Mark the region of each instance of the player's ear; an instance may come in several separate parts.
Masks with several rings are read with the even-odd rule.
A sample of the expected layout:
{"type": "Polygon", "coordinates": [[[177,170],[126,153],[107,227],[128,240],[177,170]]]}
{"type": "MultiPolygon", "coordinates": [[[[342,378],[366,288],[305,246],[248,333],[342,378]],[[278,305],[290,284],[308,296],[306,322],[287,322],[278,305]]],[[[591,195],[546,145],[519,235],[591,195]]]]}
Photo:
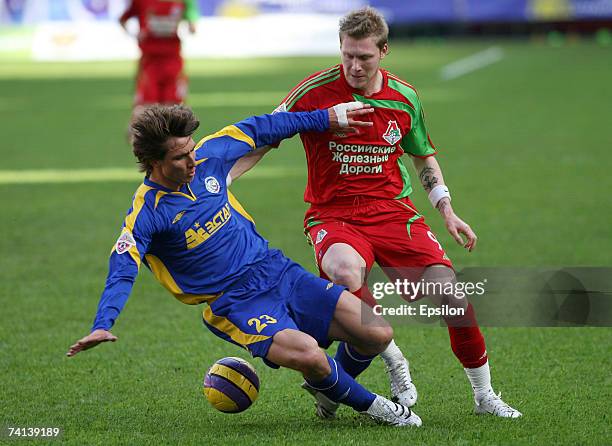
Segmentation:
{"type": "Polygon", "coordinates": [[[381,55],[381,59],[383,59],[388,53],[388,45],[386,42],[381,49],[380,51],[381,55]]]}
{"type": "Polygon", "coordinates": [[[152,170],[159,168],[163,161],[164,160],[151,160],[151,162],[150,162],[152,170]]]}

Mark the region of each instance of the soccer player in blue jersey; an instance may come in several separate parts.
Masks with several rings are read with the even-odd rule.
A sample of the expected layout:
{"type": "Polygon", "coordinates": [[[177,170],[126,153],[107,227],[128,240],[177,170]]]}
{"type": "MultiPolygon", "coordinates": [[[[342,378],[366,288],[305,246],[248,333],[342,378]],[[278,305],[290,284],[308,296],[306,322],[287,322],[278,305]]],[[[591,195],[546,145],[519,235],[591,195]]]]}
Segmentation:
{"type": "Polygon", "coordinates": [[[243,347],[273,367],[282,366],[301,372],[309,386],[333,401],[345,404],[385,424],[421,426],[421,419],[409,409],[368,391],[352,378],[367,367],[375,356],[385,349],[392,338],[392,328],[344,288],[311,274],[276,250],[268,247],[268,242],[257,233],[252,219],[227,188],[233,177],[240,173],[239,159],[255,150],[301,132],[352,131],[372,124],[355,119],[372,112],[372,108],[353,103],[336,105],[330,109],[299,113],[280,113],[248,118],[195,143],[191,136],[200,124],[190,109],[183,106],[152,106],[132,123],[134,152],[146,176],[134,196],[120,235],[110,256],[109,272],[91,332],[69,348],[67,355],[71,356],[104,342],[117,340],[110,330],[127,300],[141,263],[148,267],[160,283],[180,301],[187,304],[207,303],[203,313],[204,324],[218,337],[243,347]],[[333,359],[323,350],[334,340],[345,341],[333,359]]]}

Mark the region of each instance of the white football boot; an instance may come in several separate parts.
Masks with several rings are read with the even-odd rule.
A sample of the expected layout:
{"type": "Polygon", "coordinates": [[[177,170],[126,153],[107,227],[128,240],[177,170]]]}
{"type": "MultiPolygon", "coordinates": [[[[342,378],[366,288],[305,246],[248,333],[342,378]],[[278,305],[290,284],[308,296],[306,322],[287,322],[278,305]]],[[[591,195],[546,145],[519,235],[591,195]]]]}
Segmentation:
{"type": "Polygon", "coordinates": [[[417,390],[411,378],[408,361],[403,357],[400,359],[394,360],[391,364],[385,363],[385,369],[389,377],[392,399],[392,401],[396,402],[401,405],[408,407],[413,407],[416,403],[418,396],[417,390]]]}
{"type": "Polygon", "coordinates": [[[367,411],[361,413],[369,416],[377,422],[383,424],[395,426],[416,426],[418,427],[422,425],[422,421],[419,416],[412,412],[410,408],[395,403],[377,394],[375,399],[367,411]]]}
{"type": "Polygon", "coordinates": [[[522,413],[510,406],[501,399],[501,391],[498,395],[491,389],[484,395],[475,399],[475,412],[477,415],[486,414],[491,414],[495,416],[507,418],[517,418],[522,416],[522,413]]]}
{"type": "Polygon", "coordinates": [[[308,383],[304,382],[301,387],[311,394],[315,398],[315,402],[316,414],[319,418],[324,419],[334,419],[336,416],[336,412],[340,404],[333,401],[327,397],[321,392],[308,385],[308,383]]]}

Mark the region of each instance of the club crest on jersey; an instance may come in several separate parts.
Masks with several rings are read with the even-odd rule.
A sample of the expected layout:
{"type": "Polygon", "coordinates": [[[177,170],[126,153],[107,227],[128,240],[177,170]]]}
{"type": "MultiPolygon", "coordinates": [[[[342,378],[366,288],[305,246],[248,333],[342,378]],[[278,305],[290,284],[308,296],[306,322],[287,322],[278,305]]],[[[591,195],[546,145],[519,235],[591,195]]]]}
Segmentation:
{"type": "Polygon", "coordinates": [[[318,231],[316,238],[315,244],[319,244],[324,238],[327,234],[327,231],[323,229],[322,229],[318,231]]]}
{"type": "Polygon", "coordinates": [[[135,240],[130,232],[126,230],[121,234],[116,243],[115,248],[117,254],[122,254],[128,251],[133,247],[136,246],[135,240]]]}
{"type": "Polygon", "coordinates": [[[208,192],[216,194],[219,193],[221,188],[219,183],[217,179],[212,176],[210,176],[205,178],[205,186],[208,192]]]}
{"type": "Polygon", "coordinates": [[[383,139],[389,143],[389,144],[394,145],[402,138],[402,134],[396,121],[392,120],[393,121],[389,121],[388,126],[386,132],[382,135],[383,139]]]}

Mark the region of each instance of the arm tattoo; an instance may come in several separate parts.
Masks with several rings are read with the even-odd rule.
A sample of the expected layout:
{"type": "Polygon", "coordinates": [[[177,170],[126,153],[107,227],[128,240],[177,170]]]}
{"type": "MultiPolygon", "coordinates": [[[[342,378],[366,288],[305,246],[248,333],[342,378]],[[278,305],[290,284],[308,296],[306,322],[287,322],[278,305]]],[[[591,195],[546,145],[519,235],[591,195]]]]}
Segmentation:
{"type": "Polygon", "coordinates": [[[422,169],[419,175],[420,180],[426,192],[430,192],[438,183],[438,178],[434,174],[434,169],[430,167],[426,167],[422,169]]]}

